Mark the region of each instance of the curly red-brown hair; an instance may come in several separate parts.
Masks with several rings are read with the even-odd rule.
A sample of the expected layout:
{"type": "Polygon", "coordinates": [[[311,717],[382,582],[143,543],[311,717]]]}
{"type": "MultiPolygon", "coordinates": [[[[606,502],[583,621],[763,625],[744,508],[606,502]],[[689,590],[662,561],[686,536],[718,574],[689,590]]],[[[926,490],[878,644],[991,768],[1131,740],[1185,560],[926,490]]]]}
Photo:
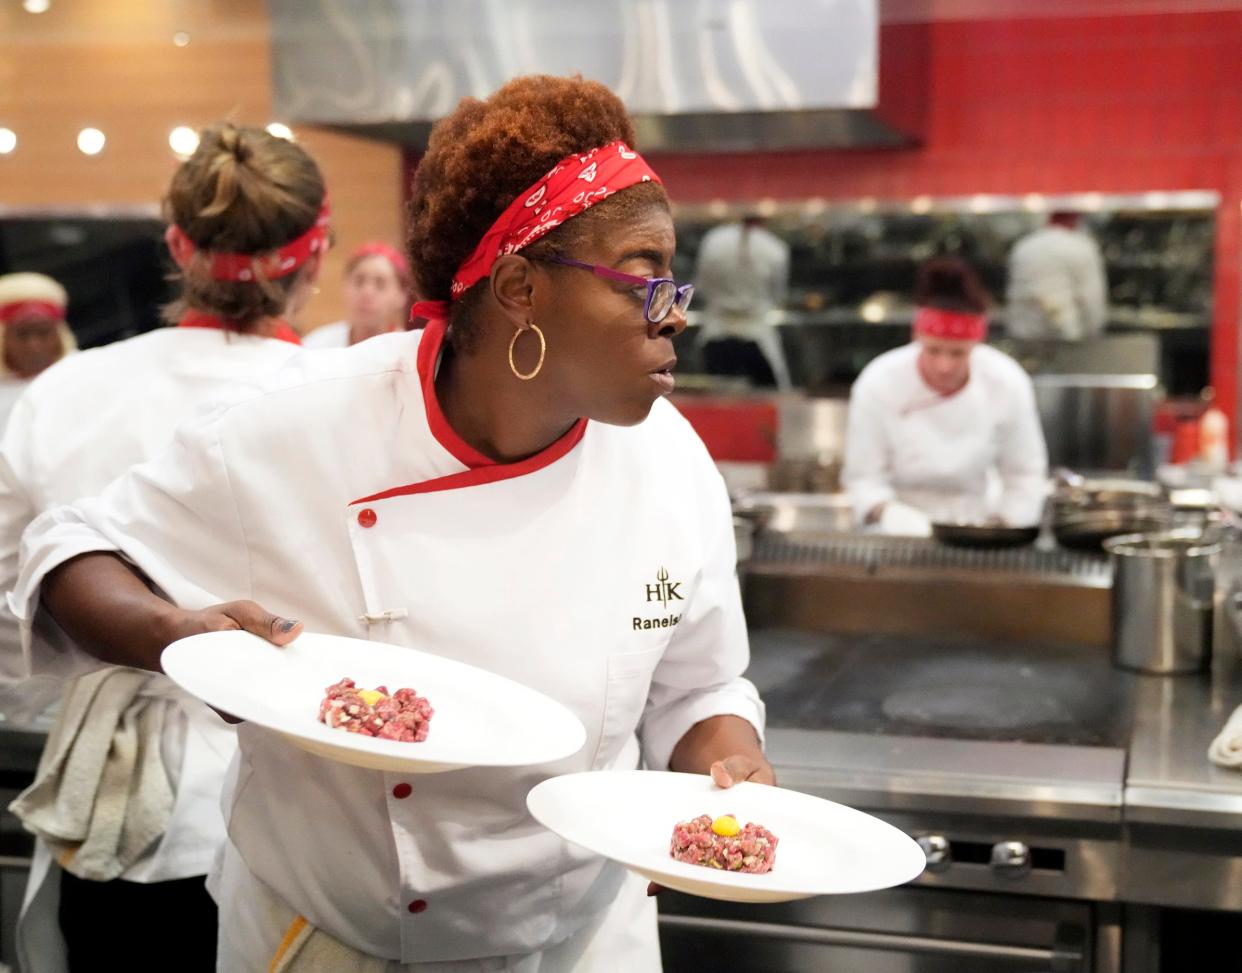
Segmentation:
{"type": "MultiPolygon", "coordinates": [[[[620,99],[602,84],[578,78],[532,75],[510,81],[485,100],[466,98],[432,130],[427,151],[415,172],[409,208],[409,254],[417,291],[422,300],[448,300],[453,274],[508,205],[565,157],[619,140],[634,145],[634,128],[620,99]]],[[[666,198],[661,187],[648,183],[620,193],[546,235],[537,245],[539,253],[564,252],[597,219],[616,219],[641,201],[666,198]]],[[[466,329],[460,305],[470,306],[469,293],[454,311],[453,325],[459,345],[466,329]]]]}

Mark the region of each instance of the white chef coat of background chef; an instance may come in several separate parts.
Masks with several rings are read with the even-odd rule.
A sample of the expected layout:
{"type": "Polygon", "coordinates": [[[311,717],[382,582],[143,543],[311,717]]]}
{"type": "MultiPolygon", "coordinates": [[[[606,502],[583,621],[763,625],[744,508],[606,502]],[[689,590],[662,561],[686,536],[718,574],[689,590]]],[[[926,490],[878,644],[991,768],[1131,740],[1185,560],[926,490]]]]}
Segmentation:
{"type": "Polygon", "coordinates": [[[337,349],[347,347],[349,343],[350,326],[348,321],[343,320],[317,327],[305,335],[302,340],[303,348],[310,350],[337,349]]]}
{"type": "Polygon", "coordinates": [[[694,280],[702,308],[702,341],[731,337],[755,342],[772,368],[778,389],[787,390],[792,385],[778,329],[770,320],[771,313],[784,307],[790,269],[789,245],[761,225],[748,225],[742,222],[715,226],[704,235],[697,254],[694,280]]]}
{"type": "Polygon", "coordinates": [[[932,522],[982,523],[994,515],[1013,527],[1039,522],[1047,488],[1047,453],[1030,378],[1014,360],[987,345],[976,345],[971,352],[969,381],[959,392],[946,396],[928,388],[917,368],[920,346],[918,341],[882,354],[865,368],[851,389],[843,479],[856,517],[860,522],[878,505],[894,502],[916,508],[932,522]]]}
{"type": "Polygon", "coordinates": [[[1006,320],[1006,334],[1015,339],[1079,341],[1097,337],[1107,322],[1107,282],[1101,253],[1094,239],[1072,226],[1060,225],[1054,222],[1020,239],[1014,246],[1009,257],[1006,320]]]}
{"type": "MultiPolygon", "coordinates": [[[[0,449],[0,576],[6,593],[16,580],[19,541],[23,530],[42,510],[100,491],[123,470],[158,453],[171,442],[177,425],[229,386],[253,385],[272,376],[299,348],[286,341],[201,328],[166,328],[64,359],[35,379],[14,407],[0,449]]],[[[176,794],[172,816],[162,841],[120,877],[133,882],[160,882],[207,874],[225,838],[220,795],[228,765],[236,749],[235,732],[205,705],[179,690],[169,679],[157,676],[145,694],[176,698],[180,717],[165,721],[161,746],[176,794]]],[[[86,655],[75,656],[71,667],[57,654],[23,654],[16,620],[6,608],[0,611],[0,642],[5,682],[34,678],[49,684],[104,664],[86,655]]],[[[58,937],[54,888],[42,888],[50,864],[46,848],[39,843],[28,889],[28,902],[38,892],[51,896],[45,908],[29,907],[22,923],[27,973],[64,969],[45,937],[58,937]]]]}
{"type": "MultiPolygon", "coordinates": [[[[701,442],[671,404],[658,400],[645,423],[628,428],[589,423],[579,443],[566,439],[524,463],[468,470],[433,401],[424,408],[443,328],[380,336],[335,355],[301,355],[275,388],[182,429],[172,451],[115,483],[101,498],[46,514],[26,535],[23,576],[13,601],[27,617],[37,606],[39,580],[51,567],[85,550],[120,548],[178,604],[194,609],[242,597],[304,622],[307,630],[374,638],[438,652],[516,679],[570,705],[588,728],[582,751],[553,765],[409,777],[355,768],[314,756],[243,725],[236,779],[227,796],[231,862],[243,861],[252,881],[229,881],[229,867],[215,887],[217,900],[242,913],[256,881],[311,922],[359,951],[408,963],[529,954],[571,937],[607,907],[622,882],[622,869],[559,840],[528,817],[524,796],[539,780],[568,771],[636,767],[641,751],[648,767],[666,768],[675,744],[693,724],[716,714],[740,714],[762,731],[763,706],[742,673],[749,662],[727,493],[701,442]]],[[[64,658],[76,651],[55,641],[55,626],[35,625],[36,652],[64,658]]],[[[630,968],[646,968],[656,948],[653,908],[648,933],[630,968]]],[[[227,928],[220,943],[236,963],[268,961],[229,945],[227,928]]],[[[619,921],[632,924],[633,902],[614,905],[619,921]]]]}

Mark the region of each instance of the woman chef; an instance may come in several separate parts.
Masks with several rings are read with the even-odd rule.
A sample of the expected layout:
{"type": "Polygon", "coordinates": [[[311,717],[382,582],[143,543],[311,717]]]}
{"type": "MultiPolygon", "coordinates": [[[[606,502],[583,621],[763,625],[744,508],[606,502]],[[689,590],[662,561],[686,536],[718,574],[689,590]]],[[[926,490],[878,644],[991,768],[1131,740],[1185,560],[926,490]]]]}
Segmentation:
{"type": "Polygon", "coordinates": [[[381,241],[371,241],[358,246],[347,261],[344,286],[347,319],[317,328],[306,335],[303,344],[307,349],[338,348],[355,344],[368,338],[405,327],[410,305],[410,275],[408,261],[399,251],[381,241]]]}
{"type": "Polygon", "coordinates": [[[516,79],[484,102],[466,98],[435,130],[414,178],[410,253],[420,292],[440,301],[415,308],[429,322],[425,331],[383,335],[334,355],[302,354],[271,386],[183,427],[171,452],[116,481],[100,498],[50,512],[30,527],[15,602],[25,618],[47,609],[35,624],[37,653],[66,653],[50,635],[60,628],[101,659],[154,669],[169,642],[195,632],[243,627],[283,644],[305,629],[372,638],[435,651],[519,680],[571,706],[587,727],[588,743],[577,755],[547,766],[414,776],[365,770],[313,756],[245,723],[238,728],[240,754],[225,799],[230,839],[214,889],[221,911],[220,970],[623,971],[659,969],[654,911],[642,881],[539,828],[524,808],[529,788],[551,775],[593,769],[653,768],[712,774],[718,784],[774,778],[761,750],[762,703],[742,674],[749,660],[726,491],[702,444],[664,396],[672,389],[672,339],[683,327],[691,290],[668,277],[675,244],[668,200],[657,176],[630,146],[634,131],[618,98],[594,82],[541,76],[516,79]]]}
{"type": "Polygon", "coordinates": [[[77,348],[75,339],[65,320],[67,297],[64,287],[54,279],[40,273],[22,272],[0,276],[0,432],[15,403],[34,377],[77,348]]]}
{"type": "MultiPolygon", "coordinates": [[[[21,531],[43,510],[102,490],[116,475],[166,449],[178,424],[230,386],[260,384],[297,352],[296,335],[281,318],[308,299],[328,240],[324,181],[314,161],[300,147],[258,129],[224,125],[203,131],[197,151],[174,174],[165,204],[168,244],[180,271],[180,295],[165,314],[175,326],[78,354],[36,379],[14,408],[0,451],[0,570],[6,591],[13,586],[21,531]]],[[[48,762],[59,749],[53,741],[36,784],[13,805],[28,828],[40,835],[19,939],[25,973],[133,966],[136,942],[161,955],[175,942],[185,953],[178,970],[211,970],[215,967],[216,911],[203,882],[226,836],[219,801],[228,765],[236,750],[235,732],[201,702],[176,689],[164,676],[116,669],[82,676],[67,685],[51,740],[70,739],[59,758],[82,775],[101,737],[119,754],[129,747],[153,756],[149,769],[169,784],[143,789],[140,774],[82,796],[80,808],[64,808],[72,784],[59,791],[48,762]],[[100,809],[132,782],[134,787],[121,815],[126,823],[148,822],[152,833],[147,847],[91,860],[107,824],[100,809]],[[67,841],[66,815],[93,808],[73,825],[87,836],[85,841],[67,841]]],[[[18,649],[6,645],[5,669],[14,676],[59,675],[47,654],[23,660],[18,649]]]]}
{"type": "Polygon", "coordinates": [[[914,342],[883,354],[865,368],[853,386],[850,399],[844,479],[857,519],[886,533],[927,534],[931,522],[996,523],[1012,526],[1034,525],[1040,520],[1046,490],[1047,454],[1030,378],[1013,359],[985,344],[987,295],[970,266],[959,259],[941,256],[921,266],[915,289],[914,342]]]}

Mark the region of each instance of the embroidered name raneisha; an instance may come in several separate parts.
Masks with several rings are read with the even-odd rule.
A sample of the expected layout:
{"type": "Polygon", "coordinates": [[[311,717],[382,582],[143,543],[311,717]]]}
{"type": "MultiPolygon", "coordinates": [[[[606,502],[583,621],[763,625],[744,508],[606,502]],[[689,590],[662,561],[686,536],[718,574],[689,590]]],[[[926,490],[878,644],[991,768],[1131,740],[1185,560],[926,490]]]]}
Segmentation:
{"type": "Polygon", "coordinates": [[[635,615],[632,620],[634,630],[645,630],[659,628],[665,628],[677,625],[681,619],[681,615],[671,614],[661,618],[652,618],[644,619],[635,615]]]}
{"type": "MultiPolygon", "coordinates": [[[[669,580],[669,572],[662,565],[656,573],[657,583],[644,585],[647,603],[658,602],[666,611],[672,601],[685,601],[680,590],[681,582],[669,580]]],[[[646,630],[676,626],[681,618],[681,614],[671,613],[659,618],[644,618],[637,616],[632,617],[633,630],[646,630]]]]}

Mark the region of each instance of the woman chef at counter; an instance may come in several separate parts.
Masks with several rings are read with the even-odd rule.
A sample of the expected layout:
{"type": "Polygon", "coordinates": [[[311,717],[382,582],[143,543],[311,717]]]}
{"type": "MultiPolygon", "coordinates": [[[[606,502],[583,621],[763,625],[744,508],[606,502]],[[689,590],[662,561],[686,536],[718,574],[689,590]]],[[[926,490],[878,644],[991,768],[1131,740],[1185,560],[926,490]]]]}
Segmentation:
{"type": "MultiPolygon", "coordinates": [[[[194,632],[241,627],[284,643],[305,629],[366,637],[435,651],[512,677],[571,706],[588,728],[584,750],[551,766],[410,776],[359,769],[312,756],[244,723],[238,727],[240,757],[225,796],[230,841],[213,888],[221,908],[220,969],[632,971],[659,969],[654,911],[643,881],[541,829],[526,813],[525,795],[540,779],[576,770],[646,767],[712,774],[718,783],[774,780],[761,749],[762,704],[742,673],[749,659],[726,491],[701,442],[670,404],[672,337],[683,328],[690,291],[668,278],[675,242],[668,201],[657,176],[630,147],[634,131],[618,98],[594,82],[540,76],[515,79],[484,102],[466,98],[435,130],[414,178],[410,252],[419,291],[441,302],[419,306],[426,330],[380,336],[333,355],[303,354],[269,386],[182,428],[172,451],[116,481],[101,497],[47,513],[28,531],[15,603],[27,618],[41,605],[77,643],[106,660],[154,669],[166,644],[194,632]]],[[[66,652],[45,634],[58,628],[42,615],[35,622],[36,652],[66,652]]]]}
{"type": "Polygon", "coordinates": [[[1040,521],[1046,489],[1047,454],[1030,378],[1015,361],[983,343],[987,333],[987,295],[973,270],[959,258],[941,257],[926,262],[919,270],[915,294],[914,341],[880,356],[863,369],[851,392],[843,479],[858,521],[890,534],[927,534],[932,522],[1028,526],[1040,521]]]}

